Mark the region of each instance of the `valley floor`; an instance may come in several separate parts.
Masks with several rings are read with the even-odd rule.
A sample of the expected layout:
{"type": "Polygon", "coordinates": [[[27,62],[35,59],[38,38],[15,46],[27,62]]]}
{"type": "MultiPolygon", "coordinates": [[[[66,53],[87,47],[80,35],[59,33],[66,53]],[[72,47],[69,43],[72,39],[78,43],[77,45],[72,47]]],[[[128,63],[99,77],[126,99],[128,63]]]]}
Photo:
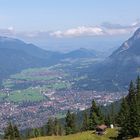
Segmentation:
{"type": "Polygon", "coordinates": [[[92,131],[83,132],[71,135],[65,136],[50,136],[44,137],[34,138],[30,140],[109,140],[113,138],[114,137],[116,137],[117,133],[118,132],[114,129],[107,129],[106,134],[101,136],[99,136],[95,134],[94,135],[92,131]]]}

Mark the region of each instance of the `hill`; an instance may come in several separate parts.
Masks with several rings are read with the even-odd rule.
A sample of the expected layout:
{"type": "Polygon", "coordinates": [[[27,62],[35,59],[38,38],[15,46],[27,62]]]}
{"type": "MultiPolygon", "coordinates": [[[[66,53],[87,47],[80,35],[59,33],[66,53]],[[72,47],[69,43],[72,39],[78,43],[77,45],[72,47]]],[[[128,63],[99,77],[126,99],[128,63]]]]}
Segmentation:
{"type": "Polygon", "coordinates": [[[98,57],[99,53],[97,51],[85,49],[86,48],[82,48],[75,50],[68,53],[64,54],[64,58],[70,58],[74,59],[79,58],[77,59],[82,58],[93,58],[94,56],[94,58],[98,57]]]}
{"type": "Polygon", "coordinates": [[[36,138],[30,139],[33,140],[108,140],[116,136],[117,135],[117,131],[114,129],[107,129],[106,134],[102,136],[99,136],[95,134],[94,135],[92,131],[90,131],[84,132],[71,135],[65,136],[51,136],[36,138]]]}

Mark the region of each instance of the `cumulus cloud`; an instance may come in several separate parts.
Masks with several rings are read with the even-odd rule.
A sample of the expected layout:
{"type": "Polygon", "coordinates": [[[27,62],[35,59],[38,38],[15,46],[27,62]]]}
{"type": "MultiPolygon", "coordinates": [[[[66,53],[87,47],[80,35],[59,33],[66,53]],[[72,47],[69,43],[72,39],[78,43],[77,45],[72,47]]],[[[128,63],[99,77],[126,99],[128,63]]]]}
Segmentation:
{"type": "Polygon", "coordinates": [[[58,31],[50,33],[51,36],[61,37],[66,36],[70,37],[79,36],[94,36],[103,35],[104,34],[103,30],[99,27],[90,27],[82,26],[80,27],[69,29],[65,31],[58,31]]]}
{"type": "Polygon", "coordinates": [[[118,35],[127,34],[133,32],[138,28],[140,27],[140,22],[139,20],[135,22],[130,25],[124,25],[108,23],[104,23],[99,26],[93,26],[87,27],[89,26],[84,26],[68,29],[64,31],[59,30],[57,31],[51,32],[50,34],[51,36],[60,37],[68,37],[89,36],[95,36],[112,35],[118,35]]]}
{"type": "Polygon", "coordinates": [[[11,26],[6,29],[0,29],[0,35],[5,36],[15,37],[28,38],[45,38],[54,37],[58,38],[69,37],[73,37],[90,36],[97,36],[118,35],[129,34],[133,32],[138,28],[140,27],[140,20],[138,20],[129,25],[114,24],[106,22],[98,26],[81,26],[73,28],[67,29],[67,30],[49,31],[32,31],[28,32],[28,31],[21,32],[21,31],[19,32],[14,29],[13,26],[11,26]]]}

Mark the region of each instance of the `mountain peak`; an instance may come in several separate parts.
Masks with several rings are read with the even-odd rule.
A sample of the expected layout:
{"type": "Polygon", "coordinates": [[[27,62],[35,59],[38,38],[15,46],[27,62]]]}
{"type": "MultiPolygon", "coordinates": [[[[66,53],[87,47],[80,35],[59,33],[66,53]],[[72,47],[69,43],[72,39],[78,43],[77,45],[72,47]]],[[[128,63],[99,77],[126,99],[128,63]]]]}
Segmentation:
{"type": "Polygon", "coordinates": [[[135,32],[132,38],[135,40],[138,39],[140,39],[140,28],[138,28],[135,32]]]}
{"type": "Polygon", "coordinates": [[[140,41],[140,28],[138,28],[134,33],[132,37],[131,37],[120,46],[111,56],[115,56],[124,52],[126,52],[130,51],[134,53],[138,53],[139,52],[136,52],[140,50],[140,45],[139,47],[140,41]]]}

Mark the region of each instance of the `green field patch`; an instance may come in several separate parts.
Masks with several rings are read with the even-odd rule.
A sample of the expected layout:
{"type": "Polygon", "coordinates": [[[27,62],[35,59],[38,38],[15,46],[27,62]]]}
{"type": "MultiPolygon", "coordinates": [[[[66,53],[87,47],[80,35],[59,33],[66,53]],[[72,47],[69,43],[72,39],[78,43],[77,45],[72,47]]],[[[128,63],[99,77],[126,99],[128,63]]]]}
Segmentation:
{"type": "Polygon", "coordinates": [[[48,68],[37,68],[39,69],[36,68],[34,69],[30,69],[24,70],[20,73],[13,75],[10,76],[11,79],[26,80],[34,81],[34,80],[38,81],[43,80],[51,80],[56,78],[56,76],[55,71],[53,75],[53,72],[49,71],[48,68]]]}
{"type": "Polygon", "coordinates": [[[14,91],[10,93],[7,99],[9,101],[18,103],[26,101],[28,102],[28,101],[32,102],[36,102],[41,101],[46,99],[46,97],[42,94],[41,94],[39,89],[34,89],[30,88],[25,90],[20,90],[14,91]]]}
{"type": "Polygon", "coordinates": [[[9,88],[13,87],[14,84],[12,80],[10,79],[6,79],[8,80],[4,80],[2,83],[2,84],[5,88],[9,88]]]}
{"type": "Polygon", "coordinates": [[[5,93],[1,93],[0,91],[0,102],[4,101],[7,96],[5,93]]]}
{"type": "Polygon", "coordinates": [[[74,79],[74,80],[78,81],[83,80],[87,78],[86,74],[85,76],[78,77],[74,79]]]}
{"type": "Polygon", "coordinates": [[[57,83],[53,83],[43,86],[49,89],[60,90],[64,89],[68,89],[72,86],[68,83],[62,82],[55,82],[57,83]]]}
{"type": "Polygon", "coordinates": [[[60,90],[60,89],[64,89],[68,88],[68,84],[61,82],[59,83],[57,83],[53,84],[53,89],[60,90]]]}

